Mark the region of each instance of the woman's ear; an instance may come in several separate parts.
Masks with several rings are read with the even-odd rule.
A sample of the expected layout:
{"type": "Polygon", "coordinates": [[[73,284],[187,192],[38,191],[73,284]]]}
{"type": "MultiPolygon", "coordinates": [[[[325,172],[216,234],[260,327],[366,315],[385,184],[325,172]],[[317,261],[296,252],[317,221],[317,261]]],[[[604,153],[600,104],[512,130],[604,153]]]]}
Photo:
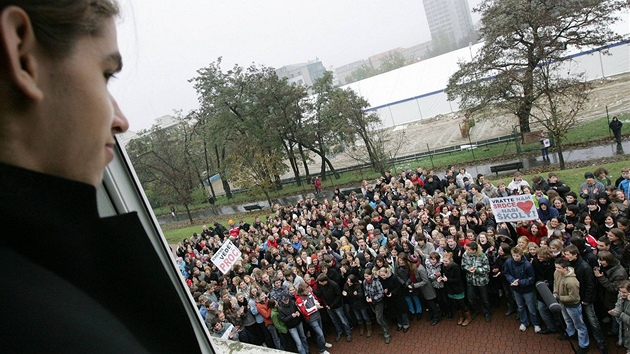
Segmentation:
{"type": "Polygon", "coordinates": [[[38,47],[33,28],[28,14],[22,9],[16,6],[7,6],[0,14],[0,44],[2,47],[0,54],[0,72],[5,73],[10,81],[23,95],[32,100],[36,101],[43,99],[43,93],[39,87],[37,80],[37,55],[38,47]]]}

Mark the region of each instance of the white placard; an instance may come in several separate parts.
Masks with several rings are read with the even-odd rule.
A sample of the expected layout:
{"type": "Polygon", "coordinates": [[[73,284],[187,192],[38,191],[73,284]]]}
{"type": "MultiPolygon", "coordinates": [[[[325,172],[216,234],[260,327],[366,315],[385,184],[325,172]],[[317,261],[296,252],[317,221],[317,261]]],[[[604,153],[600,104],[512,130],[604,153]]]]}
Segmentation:
{"type": "Polygon", "coordinates": [[[490,198],[491,206],[495,219],[497,223],[506,222],[528,220],[536,220],[538,217],[537,209],[533,200],[533,196],[530,194],[525,195],[517,195],[505,197],[494,198],[490,198]]]}
{"type": "Polygon", "coordinates": [[[228,239],[211,258],[212,263],[216,265],[220,271],[224,274],[226,274],[241,256],[241,251],[228,239]]]}

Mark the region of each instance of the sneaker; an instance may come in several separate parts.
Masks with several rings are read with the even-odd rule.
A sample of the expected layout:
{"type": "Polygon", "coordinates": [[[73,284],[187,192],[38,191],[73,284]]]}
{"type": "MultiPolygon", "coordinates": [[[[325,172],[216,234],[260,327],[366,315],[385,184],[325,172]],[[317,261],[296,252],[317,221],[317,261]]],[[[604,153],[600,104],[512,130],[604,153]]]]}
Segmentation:
{"type": "Polygon", "coordinates": [[[333,345],[330,343],[326,342],[325,345],[326,348],[331,348],[333,345]]]}
{"type": "Polygon", "coordinates": [[[343,334],[337,334],[335,340],[335,342],[338,342],[340,339],[342,335],[343,334]]]}
{"type": "Polygon", "coordinates": [[[350,334],[348,334],[346,340],[347,338],[347,342],[351,342],[352,340],[352,335],[350,334]]]}
{"type": "Polygon", "coordinates": [[[527,327],[523,324],[522,323],[519,327],[519,330],[523,332],[526,331],[527,327]]]}
{"type": "Polygon", "coordinates": [[[534,329],[535,333],[540,333],[542,329],[541,328],[540,326],[536,325],[535,324],[534,329]]]}
{"type": "Polygon", "coordinates": [[[321,354],[331,354],[326,350],[320,353],[321,354]]]}

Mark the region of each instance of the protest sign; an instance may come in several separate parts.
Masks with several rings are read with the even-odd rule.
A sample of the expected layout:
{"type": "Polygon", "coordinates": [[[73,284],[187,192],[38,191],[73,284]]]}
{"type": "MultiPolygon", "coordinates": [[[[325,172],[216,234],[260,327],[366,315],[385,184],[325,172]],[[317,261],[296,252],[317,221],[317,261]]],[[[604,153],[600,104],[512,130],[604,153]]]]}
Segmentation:
{"type": "Polygon", "coordinates": [[[211,260],[223,274],[226,274],[241,256],[241,252],[231,241],[227,240],[212,257],[211,260]]]}
{"type": "Polygon", "coordinates": [[[504,222],[508,222],[524,220],[534,220],[538,218],[537,208],[534,203],[532,195],[528,194],[524,195],[517,195],[505,197],[494,198],[490,198],[491,206],[495,219],[497,223],[504,222]]]}

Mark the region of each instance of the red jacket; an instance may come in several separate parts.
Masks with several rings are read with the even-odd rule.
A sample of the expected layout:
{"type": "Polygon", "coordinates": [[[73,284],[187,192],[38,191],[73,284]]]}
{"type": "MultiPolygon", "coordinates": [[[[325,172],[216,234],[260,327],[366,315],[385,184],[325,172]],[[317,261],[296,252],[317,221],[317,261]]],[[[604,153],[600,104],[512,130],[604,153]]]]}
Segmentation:
{"type": "Polygon", "coordinates": [[[529,229],[528,229],[524,227],[520,226],[516,228],[516,231],[518,235],[525,236],[528,238],[529,242],[533,242],[539,245],[542,237],[546,237],[548,235],[548,231],[546,226],[543,223],[542,225],[538,225],[539,231],[537,235],[532,234],[529,229]]]}

